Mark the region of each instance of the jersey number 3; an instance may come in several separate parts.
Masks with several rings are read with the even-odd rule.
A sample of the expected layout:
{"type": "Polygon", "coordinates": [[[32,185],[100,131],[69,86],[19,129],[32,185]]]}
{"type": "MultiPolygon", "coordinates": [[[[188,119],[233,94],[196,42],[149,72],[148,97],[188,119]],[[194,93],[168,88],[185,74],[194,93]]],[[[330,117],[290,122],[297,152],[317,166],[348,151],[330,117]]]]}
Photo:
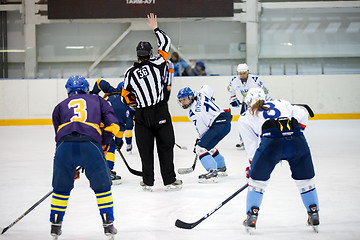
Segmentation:
{"type": "Polygon", "coordinates": [[[72,122],[76,121],[81,122],[85,122],[87,119],[87,110],[86,101],[83,99],[72,99],[68,104],[69,109],[73,108],[74,114],[74,116],[69,120],[72,122]]]}

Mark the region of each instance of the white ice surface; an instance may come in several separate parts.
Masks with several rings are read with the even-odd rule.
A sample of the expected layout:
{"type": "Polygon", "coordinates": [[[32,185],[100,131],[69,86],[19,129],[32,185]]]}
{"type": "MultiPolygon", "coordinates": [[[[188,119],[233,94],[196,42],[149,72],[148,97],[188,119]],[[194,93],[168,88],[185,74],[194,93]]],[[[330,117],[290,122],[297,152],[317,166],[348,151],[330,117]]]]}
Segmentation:
{"type": "MultiPolygon", "coordinates": [[[[116,156],[115,170],[123,177],[122,185],[113,186],[115,224],[118,229],[117,240],[167,240],[202,239],[206,240],[219,239],[283,240],[296,239],[322,240],[335,239],[360,239],[360,176],[360,159],[358,151],[360,147],[360,120],[318,120],[309,122],[305,133],[312,152],[316,175],[316,183],[320,205],[320,231],[317,235],[311,228],[306,226],[307,215],[296,186],[290,176],[288,164],[284,161],[275,168],[264,196],[255,233],[251,236],[246,233],[242,225],[245,216],[246,190],[241,193],[192,230],[177,229],[174,224],[178,218],[186,222],[195,222],[218,205],[246,183],[244,172],[247,162],[245,152],[236,149],[237,137],[237,128],[235,122],[230,133],[218,146],[226,161],[229,175],[218,183],[204,185],[197,183],[198,175],[205,172],[199,161],[194,172],[190,174],[176,176],[184,181],[183,190],[176,192],[165,192],[160,176],[157,156],[155,168],[156,179],[154,192],[144,192],[139,185],[141,179],[128,171],[120,157],[116,156]]],[[[13,222],[35,203],[51,190],[52,162],[55,147],[53,126],[13,126],[0,128],[0,230],[13,222]]],[[[60,240],[97,240],[105,239],[94,195],[84,174],[82,174],[71,194],[63,225],[63,234],[60,240]]],[[[0,236],[0,240],[31,239],[38,240],[51,239],[49,217],[51,196],[18,222],[4,234],[0,236]]],[[[175,147],[175,168],[191,167],[194,157],[192,149],[196,134],[191,123],[174,123],[177,144],[188,147],[187,151],[175,147]]],[[[132,155],[124,154],[132,169],[141,170],[136,145],[132,155]]]]}

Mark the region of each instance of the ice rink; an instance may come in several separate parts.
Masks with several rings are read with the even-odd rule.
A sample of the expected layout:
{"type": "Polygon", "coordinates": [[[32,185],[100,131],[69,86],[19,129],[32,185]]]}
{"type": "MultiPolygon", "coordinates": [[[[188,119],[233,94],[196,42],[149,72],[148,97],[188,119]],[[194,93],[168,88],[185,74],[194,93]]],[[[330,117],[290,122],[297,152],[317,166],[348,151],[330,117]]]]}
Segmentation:
{"type": "MultiPolygon", "coordinates": [[[[115,169],[122,178],[122,184],[113,186],[115,225],[118,229],[117,240],[193,240],[197,239],[206,240],[218,239],[228,240],[245,239],[258,240],[273,240],[306,239],[310,240],[349,239],[360,240],[360,159],[358,151],[360,147],[360,120],[314,120],[309,122],[305,134],[312,152],[316,175],[315,180],[320,202],[320,225],[318,234],[306,225],[307,215],[296,186],[290,175],[290,171],[286,160],[277,165],[264,195],[255,233],[251,236],[246,233],[242,224],[245,217],[245,210],[247,189],[241,193],[192,230],[177,229],[174,224],[178,218],[186,222],[195,222],[213,209],[246,183],[244,170],[248,163],[245,152],[234,148],[237,141],[237,126],[234,122],[230,133],[217,147],[226,159],[229,177],[221,178],[218,184],[198,184],[197,179],[199,174],[206,173],[199,161],[194,172],[186,175],[176,175],[184,182],[182,190],[177,192],[166,192],[161,180],[157,157],[155,170],[156,180],[153,192],[144,192],[139,185],[141,178],[131,174],[125,166],[120,156],[116,155],[115,169]]],[[[14,221],[51,190],[52,162],[55,147],[53,126],[0,126],[0,230],[14,221]]],[[[98,240],[105,239],[95,197],[84,174],[79,178],[71,194],[63,225],[63,233],[59,239],[64,240],[98,240]]],[[[48,198],[1,236],[0,240],[38,240],[51,239],[49,217],[51,196],[48,198]]],[[[186,151],[175,147],[175,169],[192,166],[194,158],[192,149],[196,136],[195,130],[191,123],[174,123],[177,144],[188,147],[186,151]]],[[[132,169],[141,170],[140,160],[136,147],[131,155],[122,150],[132,169]]]]}

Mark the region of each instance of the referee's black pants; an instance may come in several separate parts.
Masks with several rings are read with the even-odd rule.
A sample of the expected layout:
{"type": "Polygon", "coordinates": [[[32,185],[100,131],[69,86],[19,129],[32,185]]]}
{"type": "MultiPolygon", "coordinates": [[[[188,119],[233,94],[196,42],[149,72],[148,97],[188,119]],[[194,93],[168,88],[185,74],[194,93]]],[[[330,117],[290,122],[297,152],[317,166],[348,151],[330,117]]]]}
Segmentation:
{"type": "Polygon", "coordinates": [[[135,134],[136,142],[142,163],[143,181],[147,186],[154,186],[154,141],[156,138],[157,151],[160,165],[160,169],[164,185],[173,183],[176,179],[176,175],[174,170],[173,155],[173,150],[175,142],[174,132],[168,107],[166,103],[161,103],[154,106],[136,109],[135,114],[135,134]]]}

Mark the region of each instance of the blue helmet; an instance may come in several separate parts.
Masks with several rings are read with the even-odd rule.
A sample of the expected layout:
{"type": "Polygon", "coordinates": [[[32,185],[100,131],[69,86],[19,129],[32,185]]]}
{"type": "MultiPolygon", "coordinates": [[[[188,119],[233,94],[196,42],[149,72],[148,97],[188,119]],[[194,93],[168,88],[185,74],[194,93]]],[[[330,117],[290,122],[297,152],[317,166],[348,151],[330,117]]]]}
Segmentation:
{"type": "Polygon", "coordinates": [[[124,81],[123,81],[119,83],[117,87],[117,90],[121,92],[124,85],[124,81]]]}
{"type": "Polygon", "coordinates": [[[177,96],[179,104],[185,109],[189,107],[192,103],[194,98],[194,92],[188,87],[186,87],[180,90],[179,91],[177,96]],[[186,98],[187,96],[189,100],[191,100],[189,104],[183,105],[180,100],[182,98],[186,98]]]}
{"type": "Polygon", "coordinates": [[[69,96],[82,92],[83,93],[87,93],[89,90],[89,84],[87,80],[83,76],[79,75],[74,75],[69,78],[65,86],[66,89],[69,96]]]}
{"type": "Polygon", "coordinates": [[[205,68],[205,64],[201,61],[197,61],[199,62],[196,62],[195,66],[200,66],[200,67],[204,72],[205,68]]]}

